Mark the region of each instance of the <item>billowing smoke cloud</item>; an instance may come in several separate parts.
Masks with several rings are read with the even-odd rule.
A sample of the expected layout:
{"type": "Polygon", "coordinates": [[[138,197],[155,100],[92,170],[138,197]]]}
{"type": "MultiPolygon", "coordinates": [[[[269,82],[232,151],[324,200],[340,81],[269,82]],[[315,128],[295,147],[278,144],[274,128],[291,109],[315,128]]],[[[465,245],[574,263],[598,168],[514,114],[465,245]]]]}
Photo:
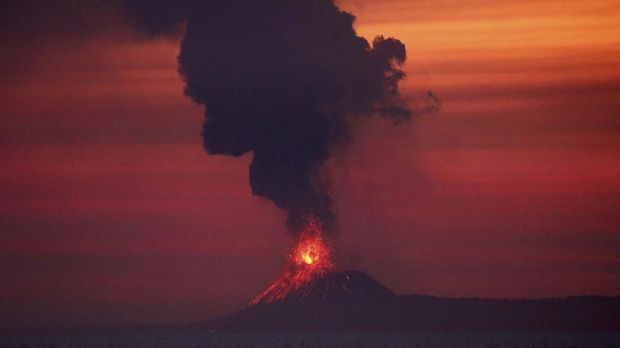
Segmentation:
{"type": "MultiPolygon", "coordinates": [[[[328,178],[323,167],[334,145],[346,142],[350,137],[348,126],[358,118],[371,115],[403,119],[410,115],[399,95],[398,84],[405,74],[397,68],[406,58],[405,46],[397,39],[376,37],[371,46],[365,39],[357,36],[353,28],[354,17],[338,9],[331,0],[289,0],[247,1],[229,0],[225,1],[198,1],[191,4],[179,58],[179,70],[186,83],[185,94],[206,107],[203,132],[204,146],[208,153],[235,156],[253,152],[249,178],[253,193],[271,200],[289,213],[288,227],[295,232],[312,216],[319,218],[326,230],[332,229],[335,221],[329,191],[328,178]]],[[[167,27],[146,27],[149,33],[166,32],[173,21],[159,16],[158,20],[167,27]]],[[[155,23],[141,18],[144,23],[155,23]]]]}

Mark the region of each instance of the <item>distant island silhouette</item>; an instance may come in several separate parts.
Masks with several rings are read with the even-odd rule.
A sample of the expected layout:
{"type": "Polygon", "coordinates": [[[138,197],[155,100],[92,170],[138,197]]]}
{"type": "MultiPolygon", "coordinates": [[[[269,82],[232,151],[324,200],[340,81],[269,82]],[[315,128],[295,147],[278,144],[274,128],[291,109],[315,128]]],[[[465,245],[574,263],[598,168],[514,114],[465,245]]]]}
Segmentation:
{"type": "Polygon", "coordinates": [[[419,295],[397,295],[365,273],[358,271],[333,272],[317,280],[308,287],[281,300],[268,303],[258,303],[228,316],[194,323],[179,328],[186,330],[205,332],[420,332],[447,331],[551,331],[574,332],[609,332],[620,331],[620,297],[584,296],[575,296],[564,298],[518,299],[447,298],[419,295]]]}

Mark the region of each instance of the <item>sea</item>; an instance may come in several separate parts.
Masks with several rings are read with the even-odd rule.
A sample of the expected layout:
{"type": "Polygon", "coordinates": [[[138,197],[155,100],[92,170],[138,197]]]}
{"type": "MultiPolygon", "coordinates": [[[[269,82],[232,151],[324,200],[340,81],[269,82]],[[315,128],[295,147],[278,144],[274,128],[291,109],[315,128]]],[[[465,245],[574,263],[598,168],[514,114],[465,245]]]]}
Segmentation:
{"type": "Polygon", "coordinates": [[[179,347],[223,347],[238,348],[255,347],[259,348],[296,347],[328,347],[332,348],[343,347],[429,347],[433,348],[454,347],[474,347],[485,348],[498,347],[515,348],[519,347],[536,348],[563,347],[561,348],[597,347],[620,348],[620,332],[604,333],[562,333],[554,332],[524,333],[519,332],[491,333],[443,333],[407,333],[399,334],[377,333],[336,333],[298,334],[224,334],[218,333],[174,334],[90,334],[22,336],[14,335],[0,337],[0,347],[14,347],[27,348],[44,347],[48,348],[59,347],[129,347],[133,348],[148,347],[166,348],[179,347]]]}

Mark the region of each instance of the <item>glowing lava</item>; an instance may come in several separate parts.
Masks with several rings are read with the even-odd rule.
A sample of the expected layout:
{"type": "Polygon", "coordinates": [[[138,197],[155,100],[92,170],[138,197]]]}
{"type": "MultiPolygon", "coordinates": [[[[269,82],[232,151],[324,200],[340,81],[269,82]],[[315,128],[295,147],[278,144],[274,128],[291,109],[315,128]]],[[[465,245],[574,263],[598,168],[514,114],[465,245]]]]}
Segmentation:
{"type": "Polygon", "coordinates": [[[304,252],[302,255],[302,259],[306,264],[310,265],[314,263],[316,257],[314,253],[315,252],[310,251],[308,252],[304,252]]]}
{"type": "Polygon", "coordinates": [[[267,303],[283,299],[294,294],[302,296],[312,289],[309,289],[314,278],[322,276],[329,272],[335,271],[336,268],[331,259],[330,250],[323,237],[324,232],[321,230],[319,221],[312,218],[294,241],[291,251],[288,255],[289,265],[287,269],[283,273],[274,283],[250,302],[250,305],[261,303],[267,303]]]}
{"type": "Polygon", "coordinates": [[[314,267],[323,267],[322,263],[324,259],[329,259],[329,250],[322,240],[320,236],[302,236],[299,240],[291,256],[290,256],[293,262],[298,265],[302,264],[314,267]]]}

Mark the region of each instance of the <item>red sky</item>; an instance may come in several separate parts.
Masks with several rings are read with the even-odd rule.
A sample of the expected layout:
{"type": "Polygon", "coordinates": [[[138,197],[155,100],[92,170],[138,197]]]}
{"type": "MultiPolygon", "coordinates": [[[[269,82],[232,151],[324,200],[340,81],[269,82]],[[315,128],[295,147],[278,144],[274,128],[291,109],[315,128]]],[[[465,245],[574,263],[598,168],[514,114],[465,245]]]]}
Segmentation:
{"type": "MultiPolygon", "coordinates": [[[[370,40],[377,34],[398,37],[408,46],[404,92],[414,106],[429,89],[443,101],[441,113],[417,117],[399,128],[375,120],[361,126],[352,145],[337,151],[329,163],[340,234],[335,250],[340,267],[363,269],[397,292],[457,297],[537,297],[588,294],[620,295],[620,60],[620,10],[614,1],[367,1],[340,1],[340,5],[358,16],[357,32],[370,40]]],[[[279,274],[288,242],[283,213],[270,202],[251,195],[247,171],[250,155],[238,159],[205,155],[201,143],[202,109],[182,94],[183,84],[177,73],[178,42],[173,40],[139,41],[122,38],[123,33],[42,40],[4,60],[1,72],[0,180],[0,320],[8,326],[188,322],[237,310],[279,274]]]]}

